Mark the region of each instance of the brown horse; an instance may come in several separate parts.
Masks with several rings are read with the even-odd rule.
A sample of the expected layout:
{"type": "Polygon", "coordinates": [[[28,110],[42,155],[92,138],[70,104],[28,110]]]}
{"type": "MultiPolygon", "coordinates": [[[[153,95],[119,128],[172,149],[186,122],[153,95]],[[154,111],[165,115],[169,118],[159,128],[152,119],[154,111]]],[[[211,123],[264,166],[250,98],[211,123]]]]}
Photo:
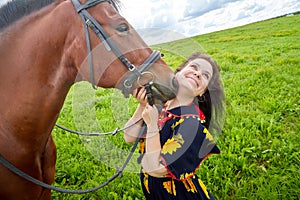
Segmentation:
{"type": "MultiPolygon", "coordinates": [[[[124,76],[129,71],[120,60],[130,67],[135,74],[142,75],[134,66],[139,66],[152,54],[152,50],[147,46],[128,22],[119,13],[117,0],[82,0],[75,5],[77,0],[32,0],[28,1],[20,0],[15,0],[0,8],[0,30],[0,98],[0,155],[22,171],[39,180],[49,184],[53,183],[55,175],[56,149],[51,133],[70,87],[76,82],[84,80],[89,81],[98,86],[107,88],[114,87],[121,89],[124,85],[122,81],[128,79],[124,76]],[[102,35],[109,35],[109,39],[104,37],[108,42],[100,40],[90,27],[87,34],[85,30],[85,24],[78,13],[87,11],[96,21],[93,25],[98,22],[105,31],[102,35]],[[106,45],[112,41],[122,54],[116,56],[106,45]],[[93,51],[89,54],[86,40],[87,35],[93,51]],[[92,57],[86,59],[88,54],[92,57]]],[[[16,175],[0,164],[0,199],[51,199],[51,191],[31,183],[16,175]]],[[[148,70],[154,80],[157,90],[167,99],[173,98],[176,87],[173,72],[160,57],[148,70]]],[[[149,76],[134,78],[125,91],[129,92],[138,87],[137,80],[146,82],[149,76]]],[[[85,20],[87,24],[91,25],[89,20],[85,20]]]]}

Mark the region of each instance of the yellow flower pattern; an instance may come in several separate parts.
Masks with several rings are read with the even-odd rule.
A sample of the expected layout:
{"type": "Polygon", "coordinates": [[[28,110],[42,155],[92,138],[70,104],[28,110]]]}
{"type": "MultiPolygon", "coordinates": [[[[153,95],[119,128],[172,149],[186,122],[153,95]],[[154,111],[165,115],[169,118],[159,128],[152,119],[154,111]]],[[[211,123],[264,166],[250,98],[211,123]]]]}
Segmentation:
{"type": "Polygon", "coordinates": [[[172,130],[176,129],[174,128],[176,127],[183,122],[184,122],[184,118],[180,118],[182,119],[179,119],[176,123],[171,126],[172,130]]]}
{"type": "Polygon", "coordinates": [[[199,179],[198,180],[198,181],[203,191],[208,199],[210,199],[210,197],[209,197],[207,189],[203,182],[199,179]]]}
{"type": "Polygon", "coordinates": [[[184,142],[184,141],[181,134],[176,134],[178,135],[174,135],[171,139],[168,139],[166,143],[163,146],[161,152],[162,154],[166,154],[168,153],[172,155],[173,153],[177,151],[177,149],[181,148],[184,142]]]}
{"type": "Polygon", "coordinates": [[[211,135],[207,128],[204,128],[203,132],[206,134],[206,137],[208,140],[213,142],[214,140],[213,136],[211,135]]]}
{"type": "Polygon", "coordinates": [[[139,152],[142,154],[146,153],[144,152],[145,150],[145,143],[144,139],[140,139],[140,143],[139,152]]]}
{"type": "Polygon", "coordinates": [[[169,194],[174,194],[172,195],[176,196],[176,190],[175,185],[173,180],[169,181],[163,182],[163,185],[165,189],[166,189],[169,194]]]}
{"type": "Polygon", "coordinates": [[[203,133],[207,134],[206,135],[206,138],[210,141],[208,145],[208,146],[214,144],[215,144],[215,142],[213,137],[210,133],[207,128],[204,128],[203,133]]]}
{"type": "Polygon", "coordinates": [[[180,179],[183,183],[188,192],[193,192],[193,193],[197,192],[197,190],[193,182],[192,183],[192,178],[194,178],[194,173],[184,173],[186,174],[182,174],[180,177],[180,179]]]}
{"type": "Polygon", "coordinates": [[[188,192],[196,193],[197,191],[197,190],[194,184],[191,179],[185,179],[187,180],[182,180],[183,183],[188,192]]]}
{"type": "Polygon", "coordinates": [[[145,183],[143,183],[148,193],[150,194],[149,186],[148,181],[148,177],[149,175],[143,170],[145,169],[142,169],[143,175],[144,173],[144,177],[143,182],[145,183]]]}

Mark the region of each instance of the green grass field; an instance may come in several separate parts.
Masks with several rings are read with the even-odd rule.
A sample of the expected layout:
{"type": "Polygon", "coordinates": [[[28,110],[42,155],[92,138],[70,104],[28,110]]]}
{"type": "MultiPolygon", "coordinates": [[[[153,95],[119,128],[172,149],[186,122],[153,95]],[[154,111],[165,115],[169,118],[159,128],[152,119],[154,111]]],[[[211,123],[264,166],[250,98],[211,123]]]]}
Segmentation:
{"type": "MultiPolygon", "coordinates": [[[[278,18],[231,29],[198,36],[175,42],[153,46],[165,54],[164,60],[175,69],[183,59],[195,51],[204,51],[212,56],[219,63],[227,101],[227,112],[225,124],[222,135],[218,138],[217,143],[222,151],[221,155],[213,155],[206,160],[199,169],[198,174],[216,199],[224,200],[231,199],[267,200],[300,199],[300,135],[300,41],[300,31],[299,27],[300,15],[278,18]]],[[[89,137],[79,137],[54,128],[53,135],[58,149],[57,170],[55,186],[71,189],[86,189],[100,185],[116,172],[116,168],[121,166],[131,146],[123,142],[122,131],[115,136],[89,137]]],[[[133,112],[137,102],[133,99],[125,99],[116,89],[106,89],[100,88],[95,92],[88,83],[80,83],[73,86],[66,100],[58,121],[59,124],[81,131],[92,132],[112,131],[117,127],[121,128],[133,112]]],[[[139,167],[135,161],[137,154],[123,173],[123,178],[118,178],[107,186],[95,192],[81,195],[74,195],[52,192],[53,199],[102,199],[106,200],[119,199],[143,199],[138,173],[139,167]]]]}

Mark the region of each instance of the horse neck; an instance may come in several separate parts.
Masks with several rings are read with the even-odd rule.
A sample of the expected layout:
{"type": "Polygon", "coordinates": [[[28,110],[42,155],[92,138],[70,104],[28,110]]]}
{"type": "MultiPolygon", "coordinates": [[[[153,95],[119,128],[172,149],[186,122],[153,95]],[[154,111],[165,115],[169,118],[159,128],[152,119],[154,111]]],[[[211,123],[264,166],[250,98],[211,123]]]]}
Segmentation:
{"type": "Polygon", "coordinates": [[[68,11],[62,11],[53,5],[49,6],[8,28],[1,34],[0,83],[1,98],[0,99],[0,134],[8,134],[8,132],[20,132],[24,135],[29,134],[35,134],[41,136],[46,140],[50,134],[66,96],[76,76],[76,71],[72,68],[64,54],[65,42],[68,32],[68,22],[63,26],[53,27],[59,22],[63,21],[68,13],[68,11]]]}

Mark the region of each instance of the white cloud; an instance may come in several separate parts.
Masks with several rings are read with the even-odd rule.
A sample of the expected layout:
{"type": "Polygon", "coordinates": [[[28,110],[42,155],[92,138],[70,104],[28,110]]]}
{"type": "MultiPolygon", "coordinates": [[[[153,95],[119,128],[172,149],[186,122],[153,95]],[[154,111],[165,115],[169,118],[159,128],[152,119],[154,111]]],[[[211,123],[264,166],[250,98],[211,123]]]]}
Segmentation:
{"type": "MultiPolygon", "coordinates": [[[[121,0],[122,6],[120,13],[138,30],[144,29],[142,37],[147,37],[145,29],[156,28],[155,34],[147,34],[152,36],[155,35],[161,36],[158,38],[150,38],[151,41],[161,41],[164,36],[157,33],[157,29],[162,29],[164,33],[168,31],[168,35],[167,39],[187,37],[230,28],[275,17],[293,12],[300,11],[300,0],[182,0],[178,1],[164,0],[121,0]]],[[[9,0],[0,0],[0,5],[8,1],[9,0]]]]}
{"type": "Polygon", "coordinates": [[[204,14],[209,11],[210,11],[223,7],[228,3],[234,1],[238,1],[236,0],[188,0],[186,5],[185,6],[185,10],[184,15],[185,19],[194,18],[195,16],[199,16],[204,14]]]}
{"type": "Polygon", "coordinates": [[[184,9],[186,4],[186,0],[177,1],[175,2],[167,0],[148,0],[144,1],[136,0],[129,0],[127,1],[123,0],[122,3],[124,5],[121,11],[122,15],[126,17],[127,20],[137,28],[160,28],[168,26],[177,23],[182,17],[183,19],[184,9]]]}
{"type": "Polygon", "coordinates": [[[8,1],[6,0],[0,0],[0,6],[8,1]]]}
{"type": "MultiPolygon", "coordinates": [[[[158,1],[150,0],[145,0],[141,2],[135,1],[137,5],[142,4],[148,6],[143,7],[144,11],[138,14],[130,14],[135,12],[135,10],[127,10],[126,6],[124,9],[124,17],[137,29],[160,28],[166,32],[173,32],[176,37],[188,37],[230,28],[247,24],[279,16],[293,12],[300,11],[300,0],[234,0],[191,0],[179,1],[162,0],[158,1]]],[[[142,37],[147,40],[149,36],[154,37],[155,34],[147,33],[143,32],[142,37]]],[[[135,0],[124,0],[121,2],[125,5],[130,5],[135,0]]],[[[161,37],[156,41],[161,41],[163,36],[158,34],[156,29],[156,34],[161,37]]],[[[157,39],[151,38],[151,42],[157,39]]],[[[171,37],[165,37],[169,40],[171,37]]]]}

